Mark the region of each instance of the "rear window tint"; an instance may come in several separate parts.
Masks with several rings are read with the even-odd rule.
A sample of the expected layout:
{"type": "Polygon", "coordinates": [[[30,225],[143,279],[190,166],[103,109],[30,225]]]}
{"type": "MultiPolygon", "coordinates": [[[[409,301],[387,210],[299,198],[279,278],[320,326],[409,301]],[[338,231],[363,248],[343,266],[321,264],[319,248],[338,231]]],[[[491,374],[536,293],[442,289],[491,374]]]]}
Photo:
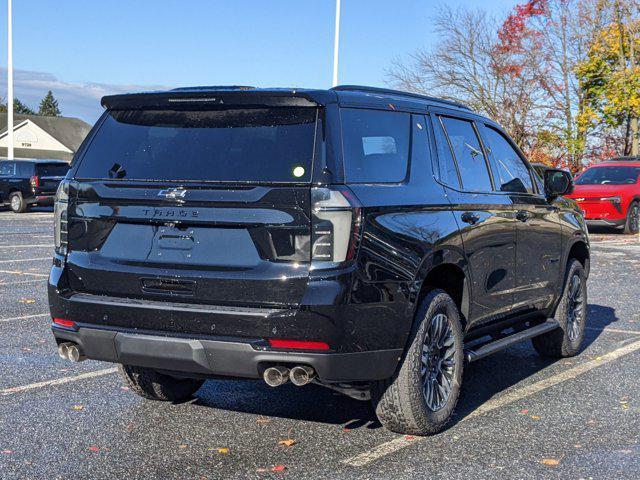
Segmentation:
{"type": "Polygon", "coordinates": [[[37,164],[36,167],[36,175],[44,177],[64,177],[69,169],[69,165],[59,164],[37,164]]]}
{"type": "Polygon", "coordinates": [[[311,176],[317,108],[256,108],[251,109],[199,110],[117,110],[109,111],[83,158],[76,174],[78,178],[186,181],[252,182],[310,182],[311,176]]]}
{"type": "Polygon", "coordinates": [[[403,181],[406,177],[408,164],[410,137],[410,115],[405,113],[367,110],[361,109],[342,109],[341,114],[346,181],[353,183],[395,183],[403,181]]]}

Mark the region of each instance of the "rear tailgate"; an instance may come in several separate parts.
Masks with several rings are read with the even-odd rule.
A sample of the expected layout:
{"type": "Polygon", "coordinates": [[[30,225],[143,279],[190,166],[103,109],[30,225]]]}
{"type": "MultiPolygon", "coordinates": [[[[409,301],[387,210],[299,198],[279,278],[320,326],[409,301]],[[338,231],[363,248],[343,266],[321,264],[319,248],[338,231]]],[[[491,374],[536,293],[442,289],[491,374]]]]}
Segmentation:
{"type": "Polygon", "coordinates": [[[77,195],[69,209],[68,268],[72,290],[99,295],[200,304],[256,307],[263,306],[288,307],[298,305],[303,297],[309,278],[311,222],[310,190],[318,109],[308,108],[261,108],[118,110],[108,112],[75,173],[77,195]]]}
{"type": "Polygon", "coordinates": [[[35,166],[35,174],[38,179],[38,188],[37,193],[40,195],[54,195],[60,183],[65,177],[69,169],[69,165],[58,163],[40,163],[35,166]]]}
{"type": "Polygon", "coordinates": [[[297,305],[302,297],[308,280],[310,224],[309,215],[310,188],[297,186],[283,187],[254,186],[245,188],[200,186],[176,189],[140,184],[123,185],[106,182],[80,183],[79,196],[69,219],[69,250],[68,259],[72,290],[118,297],[158,299],[162,298],[186,302],[223,305],[297,305]],[[176,190],[184,201],[178,202],[170,194],[176,190]]]}

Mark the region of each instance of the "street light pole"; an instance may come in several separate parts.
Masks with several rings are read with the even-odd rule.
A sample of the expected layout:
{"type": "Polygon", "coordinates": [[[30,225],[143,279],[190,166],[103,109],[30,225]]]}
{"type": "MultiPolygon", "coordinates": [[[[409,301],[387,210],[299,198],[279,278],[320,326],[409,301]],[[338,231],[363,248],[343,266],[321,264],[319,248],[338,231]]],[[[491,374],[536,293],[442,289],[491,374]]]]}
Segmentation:
{"type": "Polygon", "coordinates": [[[332,84],[334,87],[338,85],[338,70],[339,48],[339,42],[340,20],[340,0],[336,0],[335,30],[334,43],[333,73],[333,77],[332,84]]]}
{"type": "Polygon", "coordinates": [[[13,72],[12,49],[12,0],[7,0],[8,6],[8,46],[7,63],[8,61],[7,72],[8,77],[7,80],[7,136],[7,156],[9,160],[14,160],[14,146],[13,117],[14,109],[13,105],[14,101],[13,86],[13,72]]]}

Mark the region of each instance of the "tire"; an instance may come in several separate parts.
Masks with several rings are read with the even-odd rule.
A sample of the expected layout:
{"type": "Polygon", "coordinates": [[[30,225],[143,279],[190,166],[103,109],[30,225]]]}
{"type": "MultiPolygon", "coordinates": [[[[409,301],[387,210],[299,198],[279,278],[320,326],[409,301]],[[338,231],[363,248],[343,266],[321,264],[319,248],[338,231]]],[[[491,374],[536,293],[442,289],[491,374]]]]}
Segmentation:
{"type": "Polygon", "coordinates": [[[27,205],[21,193],[22,192],[12,192],[9,196],[9,203],[11,210],[15,213],[24,213],[27,209],[27,205]]]}
{"type": "Polygon", "coordinates": [[[624,234],[638,234],[640,227],[640,203],[635,201],[630,204],[628,209],[626,222],[624,228],[624,234]]]}
{"type": "Polygon", "coordinates": [[[536,337],[532,339],[533,346],[541,356],[559,358],[574,356],[579,352],[584,338],[586,322],[587,290],[585,271],[581,263],[574,259],[570,259],[566,273],[561,301],[555,311],[554,318],[560,322],[560,328],[536,337]],[[574,287],[576,278],[580,280],[578,287],[574,287]]]}
{"type": "Polygon", "coordinates": [[[120,365],[119,370],[130,390],[142,397],[150,400],[169,401],[174,402],[188,400],[202,385],[205,380],[191,379],[180,379],[159,373],[154,370],[146,368],[126,365],[120,365]]]}
{"type": "Polygon", "coordinates": [[[461,385],[464,358],[463,349],[463,335],[458,308],[449,295],[442,290],[434,289],[427,294],[417,310],[407,349],[398,369],[392,378],[374,383],[372,387],[372,401],[377,417],[384,426],[393,432],[416,435],[429,435],[441,431],[451,418],[458,399],[461,385]],[[434,373],[448,393],[439,398],[428,394],[437,390],[428,388],[427,380],[434,373]],[[433,338],[440,338],[440,346],[429,354],[429,347],[433,338]],[[448,358],[451,365],[448,369],[443,363],[448,358]],[[439,324],[444,335],[437,336],[439,324]],[[423,354],[423,347],[427,353],[423,354]]]}

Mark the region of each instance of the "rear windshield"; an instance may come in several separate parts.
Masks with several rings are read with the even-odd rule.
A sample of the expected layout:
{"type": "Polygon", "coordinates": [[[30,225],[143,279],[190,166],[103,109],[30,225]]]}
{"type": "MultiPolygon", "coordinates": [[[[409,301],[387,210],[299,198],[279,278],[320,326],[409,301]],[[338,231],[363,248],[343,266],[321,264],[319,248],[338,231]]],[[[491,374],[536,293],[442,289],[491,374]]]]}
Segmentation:
{"type": "Polygon", "coordinates": [[[636,184],[640,171],[640,167],[623,166],[619,167],[610,166],[612,167],[595,167],[587,170],[574,182],[579,185],[601,185],[612,184],[616,185],[629,184],[636,184]]]}
{"type": "Polygon", "coordinates": [[[116,179],[235,182],[309,182],[311,176],[317,108],[253,108],[247,109],[204,110],[110,110],[81,161],[76,177],[90,179],[116,179]]]}
{"type": "Polygon", "coordinates": [[[59,164],[37,164],[36,167],[36,175],[43,177],[64,177],[69,169],[69,165],[59,164]]]}

